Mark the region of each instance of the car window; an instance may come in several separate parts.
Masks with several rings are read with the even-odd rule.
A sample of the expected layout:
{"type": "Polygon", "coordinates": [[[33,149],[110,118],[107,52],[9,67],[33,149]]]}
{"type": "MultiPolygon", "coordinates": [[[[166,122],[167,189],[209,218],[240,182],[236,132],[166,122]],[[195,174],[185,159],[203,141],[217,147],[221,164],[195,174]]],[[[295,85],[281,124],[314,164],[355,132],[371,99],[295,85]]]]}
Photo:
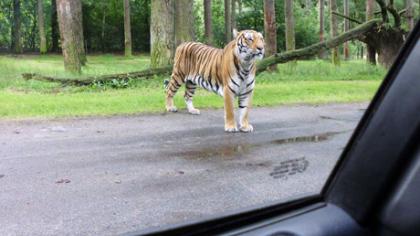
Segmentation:
{"type": "Polygon", "coordinates": [[[195,221],[320,194],[350,137],[419,16],[418,3],[397,1],[383,9],[386,13],[374,14],[384,6],[370,0],[360,3],[349,1],[220,1],[151,1],[141,0],[107,1],[73,0],[39,1],[0,0],[0,89],[0,181],[1,235],[93,235],[113,235],[195,221]],[[404,17],[397,17],[392,10],[405,11],[404,17]]]}

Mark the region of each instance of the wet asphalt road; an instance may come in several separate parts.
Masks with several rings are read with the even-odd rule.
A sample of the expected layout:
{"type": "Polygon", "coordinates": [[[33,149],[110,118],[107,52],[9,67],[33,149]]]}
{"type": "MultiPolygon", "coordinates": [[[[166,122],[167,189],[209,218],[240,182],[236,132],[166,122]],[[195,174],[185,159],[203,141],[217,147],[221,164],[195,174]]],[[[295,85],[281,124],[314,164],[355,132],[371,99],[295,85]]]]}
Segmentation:
{"type": "Polygon", "coordinates": [[[362,115],[367,104],[342,104],[317,106],[287,106],[271,108],[256,108],[251,111],[251,121],[256,132],[249,134],[240,133],[230,134],[223,132],[223,110],[202,110],[201,116],[193,116],[186,113],[99,118],[17,121],[0,121],[0,235],[116,235],[142,229],[190,220],[195,220],[228,211],[318,193],[322,187],[353,130],[362,115]]]}

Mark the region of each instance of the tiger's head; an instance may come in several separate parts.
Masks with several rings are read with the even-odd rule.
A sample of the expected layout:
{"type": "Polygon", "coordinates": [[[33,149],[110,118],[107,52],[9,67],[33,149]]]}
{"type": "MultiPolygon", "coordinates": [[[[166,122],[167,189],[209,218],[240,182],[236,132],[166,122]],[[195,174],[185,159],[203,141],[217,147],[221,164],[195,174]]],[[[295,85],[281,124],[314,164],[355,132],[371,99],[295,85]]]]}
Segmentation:
{"type": "Polygon", "coordinates": [[[236,43],[235,50],[237,55],[241,61],[248,62],[253,62],[258,59],[259,60],[263,58],[264,54],[264,39],[262,34],[253,30],[245,30],[238,32],[234,29],[233,33],[236,43]]]}

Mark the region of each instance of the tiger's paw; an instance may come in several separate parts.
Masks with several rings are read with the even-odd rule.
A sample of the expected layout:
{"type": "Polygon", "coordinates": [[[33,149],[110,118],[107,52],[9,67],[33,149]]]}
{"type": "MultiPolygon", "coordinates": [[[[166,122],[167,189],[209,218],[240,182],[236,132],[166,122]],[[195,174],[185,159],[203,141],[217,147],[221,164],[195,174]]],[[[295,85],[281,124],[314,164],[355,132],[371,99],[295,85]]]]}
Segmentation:
{"type": "Polygon", "coordinates": [[[253,126],[249,124],[248,126],[242,126],[238,129],[242,132],[253,132],[253,126]]]}
{"type": "Polygon", "coordinates": [[[172,107],[168,107],[165,109],[169,112],[177,112],[177,108],[174,106],[170,106],[172,107]]]}
{"type": "Polygon", "coordinates": [[[237,132],[238,130],[236,126],[237,125],[233,126],[225,126],[225,132],[234,133],[232,132],[237,132]]]}
{"type": "Polygon", "coordinates": [[[199,115],[200,114],[200,110],[198,109],[194,109],[196,108],[188,110],[189,113],[195,115],[199,115]]]}

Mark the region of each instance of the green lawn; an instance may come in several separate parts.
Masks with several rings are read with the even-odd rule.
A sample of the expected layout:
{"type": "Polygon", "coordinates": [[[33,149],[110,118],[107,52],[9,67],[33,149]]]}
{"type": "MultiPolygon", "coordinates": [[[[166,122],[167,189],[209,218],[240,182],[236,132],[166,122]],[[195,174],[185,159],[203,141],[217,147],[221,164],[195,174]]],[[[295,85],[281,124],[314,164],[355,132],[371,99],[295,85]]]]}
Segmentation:
{"type": "MultiPolygon", "coordinates": [[[[62,58],[58,55],[46,56],[24,56],[20,57],[0,56],[0,118],[54,117],[61,117],[95,115],[130,114],[144,112],[164,112],[164,104],[163,77],[156,77],[148,80],[134,81],[129,81],[126,87],[117,89],[110,85],[97,85],[82,87],[63,87],[59,84],[34,81],[24,81],[19,74],[26,72],[33,72],[60,77],[76,77],[64,72],[62,58]]],[[[370,100],[383,78],[385,73],[384,69],[367,65],[362,61],[355,61],[343,62],[341,66],[336,68],[328,62],[318,60],[316,61],[299,61],[296,67],[292,68],[288,65],[279,65],[279,73],[263,73],[258,75],[253,105],[258,106],[270,106],[301,103],[316,104],[342,102],[357,102],[370,100]]],[[[148,67],[149,60],[148,56],[136,56],[129,58],[112,55],[88,56],[88,66],[83,69],[83,76],[137,71],[148,67]]],[[[199,108],[223,108],[223,98],[199,89],[195,98],[195,105],[199,108]]],[[[176,105],[180,108],[185,108],[182,96],[184,91],[180,90],[176,97],[176,105]]]]}

